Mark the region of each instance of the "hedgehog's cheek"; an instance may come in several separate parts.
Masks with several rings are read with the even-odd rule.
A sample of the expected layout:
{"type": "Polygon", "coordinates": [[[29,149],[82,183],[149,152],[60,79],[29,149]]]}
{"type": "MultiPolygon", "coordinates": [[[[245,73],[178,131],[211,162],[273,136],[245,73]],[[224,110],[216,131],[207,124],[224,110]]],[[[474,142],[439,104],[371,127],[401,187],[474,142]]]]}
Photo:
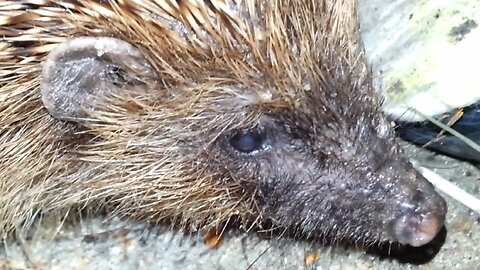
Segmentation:
{"type": "Polygon", "coordinates": [[[43,64],[42,79],[40,86],[43,105],[53,117],[60,120],[79,122],[92,117],[91,112],[101,112],[110,99],[121,96],[128,96],[134,84],[143,84],[148,81],[153,81],[155,77],[154,70],[136,47],[126,42],[118,39],[103,37],[98,38],[90,37],[79,37],[67,41],[59,45],[50,52],[43,64]]]}

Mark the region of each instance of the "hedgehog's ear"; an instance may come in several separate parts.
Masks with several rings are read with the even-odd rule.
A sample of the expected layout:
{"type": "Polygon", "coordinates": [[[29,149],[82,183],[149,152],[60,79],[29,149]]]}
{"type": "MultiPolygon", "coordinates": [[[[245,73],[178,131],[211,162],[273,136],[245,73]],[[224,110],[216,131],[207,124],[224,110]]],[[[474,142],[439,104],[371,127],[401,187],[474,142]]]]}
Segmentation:
{"type": "Polygon", "coordinates": [[[154,70],[138,49],[126,42],[118,39],[103,37],[98,38],[90,37],[78,37],[61,44],[51,51],[47,57],[43,67],[41,86],[42,102],[50,114],[56,119],[77,122],[87,117],[89,112],[100,110],[98,105],[106,102],[108,96],[125,96],[120,92],[135,88],[135,84],[143,84],[148,81],[154,80],[154,70]]]}

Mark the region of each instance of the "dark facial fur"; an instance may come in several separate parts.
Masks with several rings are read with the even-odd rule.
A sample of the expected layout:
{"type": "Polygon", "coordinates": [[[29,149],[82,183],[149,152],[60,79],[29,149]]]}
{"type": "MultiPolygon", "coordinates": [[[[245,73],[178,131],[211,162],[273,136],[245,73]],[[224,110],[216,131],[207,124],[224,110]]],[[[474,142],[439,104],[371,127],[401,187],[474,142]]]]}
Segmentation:
{"type": "Polygon", "coordinates": [[[338,96],[332,100],[332,107],[337,108],[334,114],[317,105],[322,102],[318,92],[313,91],[305,96],[301,108],[266,110],[254,127],[236,131],[221,138],[217,146],[223,166],[228,161],[227,167],[238,179],[250,179],[257,188],[261,215],[272,219],[276,225],[294,227],[304,236],[315,237],[323,236],[365,242],[387,239],[417,246],[427,243],[444,223],[445,203],[428,182],[414,170],[397,144],[392,130],[368,97],[348,105],[345,111],[340,111],[349,98],[338,96]],[[256,134],[250,140],[255,149],[247,152],[237,149],[237,142],[231,142],[232,136],[252,137],[251,133],[256,134]],[[407,219],[414,224],[403,225],[407,219]],[[417,228],[411,229],[404,226],[417,228]]]}
{"type": "MultiPolygon", "coordinates": [[[[60,2],[53,1],[49,4],[56,14],[39,29],[41,34],[30,36],[22,30],[25,25],[37,25],[34,19],[13,16],[6,35],[7,67],[2,70],[6,82],[0,92],[3,99],[0,141],[8,147],[1,151],[3,182],[10,186],[31,184],[28,192],[23,189],[8,189],[9,195],[0,208],[6,221],[2,224],[4,232],[30,221],[32,209],[55,211],[77,206],[113,208],[113,214],[143,219],[154,223],[165,219],[192,228],[216,226],[232,218],[259,225],[269,221],[274,227],[295,228],[302,237],[325,236],[364,242],[393,241],[419,246],[429,242],[443,225],[446,209],[445,202],[405,159],[387,122],[380,111],[356,31],[355,9],[352,1],[254,1],[240,6],[232,2],[224,5],[216,0],[196,7],[186,3],[151,5],[151,1],[123,2],[77,3],[74,12],[60,2]],[[26,173],[17,168],[29,165],[33,169],[26,173]],[[15,202],[19,206],[15,215],[10,206],[15,202]],[[96,16],[82,10],[99,10],[96,16]],[[27,55],[36,61],[21,61],[27,55]],[[18,196],[25,198],[19,203],[13,199],[18,196]]],[[[37,11],[45,7],[32,4],[37,11]]],[[[18,4],[18,14],[24,12],[18,4]]]]}

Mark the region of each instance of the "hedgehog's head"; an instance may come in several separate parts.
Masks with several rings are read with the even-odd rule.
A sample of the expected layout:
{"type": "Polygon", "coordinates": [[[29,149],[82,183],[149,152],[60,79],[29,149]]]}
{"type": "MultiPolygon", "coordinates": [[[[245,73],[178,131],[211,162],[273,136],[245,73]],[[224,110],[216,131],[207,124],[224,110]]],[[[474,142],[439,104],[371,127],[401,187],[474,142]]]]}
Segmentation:
{"type": "MultiPolygon", "coordinates": [[[[37,44],[40,52],[50,43],[74,36],[51,51],[44,61],[41,85],[41,99],[50,116],[41,111],[58,128],[67,127],[79,141],[59,136],[52,139],[61,142],[61,158],[56,180],[83,194],[85,203],[97,198],[117,206],[120,213],[138,216],[153,221],[168,217],[179,223],[191,225],[214,225],[235,216],[258,225],[265,223],[284,228],[293,227],[303,236],[314,237],[320,235],[368,242],[393,241],[419,246],[430,241],[443,225],[446,209],[445,202],[402,156],[391,128],[381,113],[357,38],[354,1],[251,1],[247,3],[232,1],[151,1],[85,1],[66,3],[60,2],[51,5],[48,12],[31,8],[26,16],[14,16],[11,23],[18,24],[18,31],[10,34],[28,45],[37,44]],[[37,34],[30,37],[23,29],[29,22],[37,34]]],[[[24,54],[30,50],[19,50],[17,54],[24,54]]]]}
{"type": "Polygon", "coordinates": [[[259,67],[254,75],[239,74],[240,67],[216,69],[214,58],[198,66],[198,74],[182,74],[182,80],[162,75],[160,71],[133,45],[115,38],[80,37],[65,42],[51,52],[44,63],[42,83],[42,100],[50,115],[59,120],[77,123],[78,131],[90,137],[77,151],[82,160],[100,164],[104,171],[115,169],[132,179],[129,185],[138,186],[133,202],[119,202],[129,204],[129,211],[135,212],[135,207],[145,215],[161,216],[166,202],[171,203],[174,214],[199,211],[198,218],[207,219],[215,212],[215,221],[238,215],[261,222],[268,220],[281,227],[294,227],[303,235],[314,237],[318,234],[364,241],[398,241],[416,246],[429,242],[443,225],[446,208],[444,201],[402,156],[391,129],[379,111],[369,83],[336,70],[331,73],[323,70],[322,79],[310,72],[299,84],[286,77],[281,83],[259,67]],[[156,201],[162,201],[162,207],[155,207],[156,201]]]}

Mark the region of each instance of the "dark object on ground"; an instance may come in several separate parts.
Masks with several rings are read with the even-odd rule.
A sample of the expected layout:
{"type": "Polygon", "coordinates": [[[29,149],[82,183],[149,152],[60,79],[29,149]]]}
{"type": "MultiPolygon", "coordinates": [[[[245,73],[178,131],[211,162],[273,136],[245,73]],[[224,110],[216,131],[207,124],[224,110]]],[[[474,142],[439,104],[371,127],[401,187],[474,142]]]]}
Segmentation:
{"type": "MultiPolygon", "coordinates": [[[[397,130],[401,138],[416,144],[423,145],[427,144],[426,148],[433,150],[458,158],[476,162],[480,162],[480,153],[466,144],[458,138],[446,132],[445,132],[437,139],[438,134],[443,130],[429,121],[425,121],[423,122],[408,123],[404,122],[400,123],[397,130]]],[[[464,111],[463,116],[454,123],[451,127],[465,136],[477,143],[480,143],[480,101],[472,105],[463,109],[464,111]]],[[[434,118],[439,120],[444,119],[450,119],[450,115],[452,115],[456,112],[451,112],[434,118]]],[[[446,124],[445,120],[441,121],[446,124]]]]}

